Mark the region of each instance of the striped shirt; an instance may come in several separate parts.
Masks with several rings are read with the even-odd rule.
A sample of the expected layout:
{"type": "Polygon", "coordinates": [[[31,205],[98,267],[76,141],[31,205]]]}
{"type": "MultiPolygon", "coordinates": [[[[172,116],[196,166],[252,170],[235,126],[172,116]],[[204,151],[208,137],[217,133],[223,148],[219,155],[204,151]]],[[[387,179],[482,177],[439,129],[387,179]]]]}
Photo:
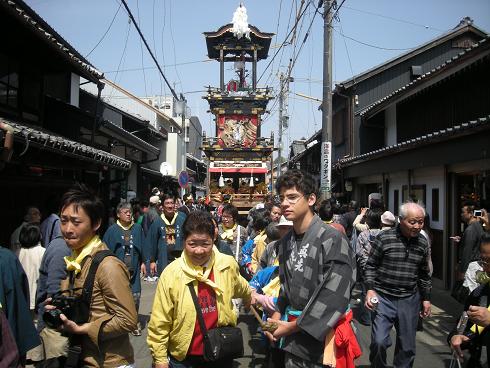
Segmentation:
{"type": "Polygon", "coordinates": [[[425,300],[430,301],[431,283],[431,279],[428,266],[428,244],[426,239],[422,235],[412,238],[407,238],[403,236],[399,226],[379,233],[376,238],[372,246],[372,250],[367,262],[365,270],[365,277],[366,285],[368,290],[373,290],[396,297],[406,297],[414,294],[418,289],[421,295],[421,300],[425,300]]]}

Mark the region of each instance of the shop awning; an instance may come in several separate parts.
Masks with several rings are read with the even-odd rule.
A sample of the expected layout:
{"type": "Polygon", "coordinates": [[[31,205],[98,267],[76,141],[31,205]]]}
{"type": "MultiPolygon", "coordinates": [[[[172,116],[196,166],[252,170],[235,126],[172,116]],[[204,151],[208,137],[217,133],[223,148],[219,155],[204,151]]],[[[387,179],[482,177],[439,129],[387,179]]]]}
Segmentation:
{"type": "Polygon", "coordinates": [[[264,174],[268,172],[267,168],[246,167],[235,168],[233,167],[224,167],[222,168],[211,168],[210,167],[209,172],[213,172],[234,173],[241,173],[264,174]]]}

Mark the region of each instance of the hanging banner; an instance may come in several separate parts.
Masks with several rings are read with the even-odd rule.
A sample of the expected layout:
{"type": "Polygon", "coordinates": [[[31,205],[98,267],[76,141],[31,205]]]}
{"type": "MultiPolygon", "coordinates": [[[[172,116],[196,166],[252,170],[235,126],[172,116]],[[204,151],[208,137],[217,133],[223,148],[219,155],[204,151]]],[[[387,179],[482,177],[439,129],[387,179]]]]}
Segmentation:
{"type": "Polygon", "coordinates": [[[330,198],[331,192],[331,142],[322,142],[321,151],[321,171],[320,176],[321,174],[320,180],[321,178],[320,186],[321,194],[323,198],[330,198]]]}
{"type": "Polygon", "coordinates": [[[253,147],[256,145],[257,131],[257,115],[233,114],[228,114],[226,115],[219,115],[218,120],[218,131],[219,145],[226,148],[253,147]]]}

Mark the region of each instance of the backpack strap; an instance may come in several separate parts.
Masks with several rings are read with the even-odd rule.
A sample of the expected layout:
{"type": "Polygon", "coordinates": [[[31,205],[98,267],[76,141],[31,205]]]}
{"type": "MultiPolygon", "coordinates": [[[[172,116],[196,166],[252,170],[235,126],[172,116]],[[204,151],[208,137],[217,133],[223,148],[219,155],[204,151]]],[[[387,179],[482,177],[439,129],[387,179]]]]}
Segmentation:
{"type": "Polygon", "coordinates": [[[81,296],[82,300],[86,302],[89,307],[91,302],[94,283],[97,270],[101,262],[108,256],[115,256],[113,252],[109,250],[101,250],[93,256],[89,271],[86,279],[83,286],[81,296]]]}

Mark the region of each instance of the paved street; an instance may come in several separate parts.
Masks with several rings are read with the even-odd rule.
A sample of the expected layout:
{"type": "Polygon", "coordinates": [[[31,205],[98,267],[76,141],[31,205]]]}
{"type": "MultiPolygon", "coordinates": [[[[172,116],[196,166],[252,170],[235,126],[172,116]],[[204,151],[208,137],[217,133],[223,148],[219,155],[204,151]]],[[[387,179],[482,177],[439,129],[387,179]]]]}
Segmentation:
{"type": "MultiPolygon", "coordinates": [[[[424,332],[417,332],[417,355],[414,367],[448,368],[451,358],[446,342],[446,336],[460,312],[460,308],[457,303],[453,301],[448,292],[435,289],[433,293],[433,316],[424,323],[424,332]]],[[[239,325],[242,329],[245,343],[245,356],[237,361],[236,367],[265,367],[263,351],[260,346],[260,336],[257,332],[257,325],[251,315],[242,314],[239,325]]],[[[151,368],[151,360],[146,343],[146,327],[141,337],[131,337],[136,357],[136,368],[151,368]]],[[[140,315],[141,319],[146,323],[149,318],[156,284],[143,282],[143,288],[140,315]]],[[[364,352],[362,357],[357,362],[357,367],[370,367],[368,358],[370,337],[370,328],[358,324],[359,330],[359,341],[364,352]]],[[[357,293],[353,294],[353,307],[355,308],[357,293]]],[[[389,351],[389,361],[392,361],[393,347],[389,351]]]]}

